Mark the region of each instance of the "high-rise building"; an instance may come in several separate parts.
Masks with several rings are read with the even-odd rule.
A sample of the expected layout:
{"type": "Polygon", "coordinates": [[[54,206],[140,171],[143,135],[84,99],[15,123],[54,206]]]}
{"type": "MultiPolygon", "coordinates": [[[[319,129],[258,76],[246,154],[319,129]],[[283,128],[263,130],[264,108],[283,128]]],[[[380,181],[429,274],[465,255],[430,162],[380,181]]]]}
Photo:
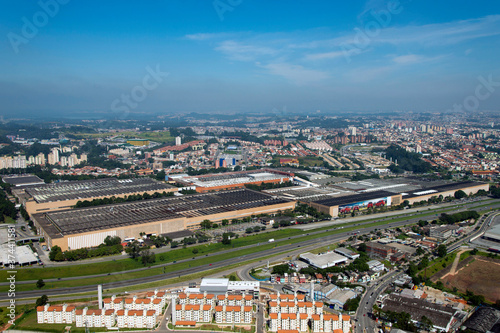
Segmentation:
{"type": "Polygon", "coordinates": [[[182,141],[180,136],[177,136],[175,139],[175,143],[177,146],[181,145],[181,143],[182,141]]]}

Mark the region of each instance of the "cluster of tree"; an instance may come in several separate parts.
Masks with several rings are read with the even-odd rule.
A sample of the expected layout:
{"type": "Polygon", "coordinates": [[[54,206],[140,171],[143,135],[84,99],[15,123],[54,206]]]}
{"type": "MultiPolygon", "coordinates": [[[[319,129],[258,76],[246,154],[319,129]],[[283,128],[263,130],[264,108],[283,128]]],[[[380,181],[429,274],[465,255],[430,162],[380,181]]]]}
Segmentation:
{"type": "Polygon", "coordinates": [[[473,292],[469,290],[466,290],[464,297],[466,300],[474,305],[480,305],[484,303],[485,301],[485,297],[482,295],[477,295],[473,292]]]}
{"type": "Polygon", "coordinates": [[[500,198],[500,186],[492,186],[490,189],[490,191],[491,195],[495,198],[500,198]]]}
{"type": "Polygon", "coordinates": [[[275,229],[282,227],[287,227],[292,225],[292,222],[288,220],[281,220],[279,221],[275,221],[272,226],[275,229]]]}
{"type": "Polygon", "coordinates": [[[272,274],[284,275],[286,273],[291,274],[289,273],[293,273],[293,271],[288,264],[280,264],[282,265],[277,265],[273,267],[272,272],[272,274]]]}
{"type": "Polygon", "coordinates": [[[368,174],[363,174],[356,172],[351,178],[352,181],[358,181],[368,179],[378,179],[381,177],[377,174],[372,174],[366,175],[368,174]]]}
{"type": "MultiPolygon", "coordinates": [[[[205,220],[204,220],[200,223],[200,227],[203,229],[209,229],[213,228],[214,229],[219,227],[219,224],[213,222],[207,219],[205,220]]],[[[228,225],[230,220],[224,219],[221,221],[221,225],[224,226],[228,225]]],[[[236,224],[235,220],[233,220],[233,224],[236,224]]]]}
{"type": "Polygon", "coordinates": [[[471,219],[476,219],[480,217],[479,213],[476,211],[462,211],[464,212],[460,212],[449,215],[450,214],[443,213],[440,215],[439,220],[443,223],[448,224],[452,224],[466,220],[471,219]]]}
{"type": "Polygon", "coordinates": [[[199,175],[203,175],[213,173],[223,173],[231,171],[229,170],[231,169],[222,167],[218,168],[202,169],[197,170],[191,167],[189,167],[186,169],[186,173],[191,176],[199,175]]]}
{"type": "Polygon", "coordinates": [[[16,219],[17,215],[17,210],[14,203],[10,201],[4,191],[0,190],[0,222],[4,222],[4,216],[7,216],[13,219],[16,219]]]}
{"type": "Polygon", "coordinates": [[[52,261],[73,261],[109,255],[118,254],[123,251],[123,247],[121,244],[121,240],[118,236],[110,237],[112,236],[107,236],[102,244],[95,248],[84,248],[73,250],[68,250],[63,252],[61,248],[56,245],[52,247],[49,253],[49,259],[52,261]]]}
{"type": "Polygon", "coordinates": [[[90,201],[89,200],[79,201],[75,204],[74,208],[79,208],[104,205],[126,202],[138,201],[150,199],[173,196],[173,192],[167,192],[163,191],[162,193],[158,192],[153,193],[152,195],[148,193],[138,194],[132,194],[127,196],[121,197],[116,197],[114,196],[106,198],[102,198],[94,199],[90,201]]]}
{"type": "Polygon", "coordinates": [[[228,233],[223,233],[222,241],[222,244],[226,245],[230,245],[232,239],[238,238],[238,235],[232,232],[226,232],[228,233]]]}
{"type": "Polygon", "coordinates": [[[256,233],[264,230],[267,228],[264,226],[256,226],[252,228],[252,227],[247,228],[245,231],[247,234],[250,234],[254,232],[256,233]]]}
{"type": "Polygon", "coordinates": [[[262,182],[260,185],[254,184],[246,184],[245,187],[254,190],[259,191],[271,189],[287,187],[293,186],[293,184],[290,180],[285,182],[279,183],[266,183],[262,182]]]}
{"type": "Polygon", "coordinates": [[[326,214],[317,210],[317,209],[306,204],[304,204],[298,203],[295,208],[293,212],[297,214],[306,214],[320,220],[326,219],[330,219],[332,217],[328,214],[326,214]]]}
{"type": "Polygon", "coordinates": [[[411,332],[417,332],[417,328],[411,319],[411,315],[409,313],[403,312],[384,311],[380,311],[382,316],[393,323],[394,323],[393,327],[396,328],[411,332]]]}
{"type": "Polygon", "coordinates": [[[361,298],[359,295],[358,297],[347,300],[344,304],[344,307],[343,307],[345,311],[356,311],[359,306],[361,298]]]}
{"type": "Polygon", "coordinates": [[[155,255],[150,249],[146,247],[142,247],[140,243],[137,241],[133,241],[133,242],[128,244],[125,250],[129,255],[130,258],[135,260],[139,260],[141,261],[143,265],[153,264],[156,260],[156,256],[155,255]]]}
{"type": "Polygon", "coordinates": [[[397,164],[392,164],[389,168],[392,172],[397,173],[402,173],[406,170],[407,171],[411,171],[415,173],[426,173],[432,170],[431,164],[421,159],[421,155],[417,153],[409,152],[402,148],[396,145],[390,145],[385,151],[386,157],[387,159],[392,158],[393,162],[397,160],[397,164]]]}
{"type": "Polygon", "coordinates": [[[160,248],[166,245],[172,241],[169,237],[161,236],[163,235],[155,236],[153,235],[149,238],[150,240],[156,248],[160,248]]]}

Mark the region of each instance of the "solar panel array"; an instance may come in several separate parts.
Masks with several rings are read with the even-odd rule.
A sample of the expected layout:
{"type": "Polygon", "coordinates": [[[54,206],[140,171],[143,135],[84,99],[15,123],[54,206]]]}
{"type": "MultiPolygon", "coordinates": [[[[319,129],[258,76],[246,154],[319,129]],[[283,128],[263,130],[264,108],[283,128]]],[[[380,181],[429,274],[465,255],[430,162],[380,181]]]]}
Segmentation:
{"type": "Polygon", "coordinates": [[[46,214],[46,218],[63,234],[73,234],[125,226],[186,217],[200,217],[232,211],[259,207],[284,203],[289,201],[246,189],[228,191],[147,200],[118,204],[56,212],[46,214]]]}
{"type": "Polygon", "coordinates": [[[122,179],[115,178],[65,182],[31,186],[26,188],[26,192],[34,198],[36,202],[40,203],[79,199],[85,199],[106,196],[121,195],[131,193],[154,191],[161,192],[172,188],[172,186],[144,177],[146,178],[122,179]]]}

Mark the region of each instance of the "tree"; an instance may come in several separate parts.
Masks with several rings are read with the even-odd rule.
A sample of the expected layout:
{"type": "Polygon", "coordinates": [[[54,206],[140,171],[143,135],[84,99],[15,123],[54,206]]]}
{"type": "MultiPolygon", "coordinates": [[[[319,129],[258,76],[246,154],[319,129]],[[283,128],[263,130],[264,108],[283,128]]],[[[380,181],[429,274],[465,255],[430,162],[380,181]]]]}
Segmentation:
{"type": "Polygon", "coordinates": [[[103,240],[104,245],[109,246],[111,246],[121,244],[121,238],[117,236],[108,236],[103,240]]]}
{"type": "Polygon", "coordinates": [[[225,219],[224,218],[221,222],[222,226],[227,226],[229,224],[229,220],[225,219]]]}
{"type": "Polygon", "coordinates": [[[358,297],[347,300],[344,305],[344,310],[347,311],[356,311],[359,305],[360,301],[360,297],[358,295],[358,297]]]}
{"type": "Polygon", "coordinates": [[[143,250],[141,256],[141,261],[143,265],[151,264],[155,262],[155,255],[152,251],[148,250],[143,250]]]}
{"type": "Polygon", "coordinates": [[[140,255],[140,251],[141,251],[139,242],[135,240],[131,243],[130,243],[126,249],[126,252],[129,254],[130,258],[135,259],[139,257],[140,255]]]}
{"type": "Polygon", "coordinates": [[[272,274],[284,275],[284,273],[291,273],[292,271],[288,265],[289,264],[284,264],[280,265],[277,265],[273,267],[272,274]]]}
{"type": "Polygon", "coordinates": [[[416,254],[418,255],[422,255],[426,252],[420,247],[419,246],[416,250],[416,254]]]}
{"type": "Polygon", "coordinates": [[[458,199],[466,198],[467,196],[467,195],[463,190],[459,190],[455,192],[454,195],[455,198],[458,199]]]}
{"type": "Polygon", "coordinates": [[[210,220],[206,219],[207,220],[203,220],[200,224],[200,227],[203,229],[208,229],[212,228],[212,224],[213,224],[210,220]]]}
{"type": "Polygon", "coordinates": [[[171,248],[175,248],[179,246],[179,243],[176,241],[172,241],[171,244],[171,248]]]}
{"type": "Polygon", "coordinates": [[[42,295],[41,297],[36,300],[36,307],[41,306],[43,306],[48,303],[48,299],[47,295],[42,295]]]}
{"type": "Polygon", "coordinates": [[[56,255],[59,253],[63,254],[62,253],[62,249],[58,246],[56,245],[52,247],[50,252],[49,253],[49,258],[51,261],[55,261],[56,259],[56,255]]]}
{"type": "Polygon", "coordinates": [[[229,233],[224,233],[223,236],[222,240],[222,244],[226,245],[230,245],[231,243],[231,238],[229,233]]]}
{"type": "Polygon", "coordinates": [[[36,287],[39,289],[43,288],[45,285],[45,281],[44,283],[43,279],[39,279],[36,283],[36,287]]]}
{"type": "Polygon", "coordinates": [[[443,257],[445,257],[447,253],[447,250],[446,245],[442,244],[438,246],[437,251],[437,255],[442,258],[443,257]]]}
{"type": "Polygon", "coordinates": [[[365,254],[367,250],[367,246],[366,243],[361,243],[358,247],[358,251],[363,252],[365,252],[365,254]]]}

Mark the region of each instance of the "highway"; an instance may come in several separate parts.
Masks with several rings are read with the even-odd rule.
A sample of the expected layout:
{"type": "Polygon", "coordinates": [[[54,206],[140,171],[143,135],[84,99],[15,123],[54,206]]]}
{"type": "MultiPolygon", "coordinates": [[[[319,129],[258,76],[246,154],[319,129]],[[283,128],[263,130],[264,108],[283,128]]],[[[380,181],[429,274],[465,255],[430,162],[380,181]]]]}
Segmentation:
{"type": "MultiPolygon", "coordinates": [[[[103,289],[106,290],[114,288],[126,287],[144,283],[160,281],[181,276],[203,272],[215,268],[219,268],[235,264],[241,264],[246,261],[258,259],[264,256],[271,256],[280,253],[295,250],[301,247],[305,247],[319,244],[334,243],[349,237],[350,231],[349,231],[304,241],[293,244],[287,243],[287,239],[276,242],[276,247],[269,250],[261,251],[244,256],[206,264],[207,265],[198,266],[158,275],[154,275],[135,279],[119,281],[108,283],[103,283],[103,289]]],[[[97,283],[92,285],[62,288],[16,292],[16,298],[37,297],[44,295],[51,296],[62,295],[93,291],[97,290],[97,283]]],[[[417,217],[398,222],[391,222],[390,219],[386,225],[370,226],[371,222],[359,223],[354,225],[359,227],[359,234],[368,233],[376,229],[401,226],[418,222],[422,217],[417,217]],[[369,225],[364,227],[365,223],[369,225]]],[[[472,209],[476,206],[484,204],[484,202],[477,202],[475,203],[469,203],[467,209],[472,209]]],[[[323,230],[309,233],[308,235],[324,233],[335,229],[335,226],[327,230],[323,230]]],[[[488,207],[495,208],[500,207],[500,201],[497,200],[488,207]]],[[[0,301],[4,301],[8,299],[7,293],[0,293],[0,301]]],[[[303,235],[288,238],[291,239],[303,237],[303,235]]],[[[463,209],[457,207],[457,211],[463,209]]],[[[126,272],[120,272],[120,274],[126,274],[126,272]]],[[[236,250],[242,249],[238,247],[236,250]]]]}

